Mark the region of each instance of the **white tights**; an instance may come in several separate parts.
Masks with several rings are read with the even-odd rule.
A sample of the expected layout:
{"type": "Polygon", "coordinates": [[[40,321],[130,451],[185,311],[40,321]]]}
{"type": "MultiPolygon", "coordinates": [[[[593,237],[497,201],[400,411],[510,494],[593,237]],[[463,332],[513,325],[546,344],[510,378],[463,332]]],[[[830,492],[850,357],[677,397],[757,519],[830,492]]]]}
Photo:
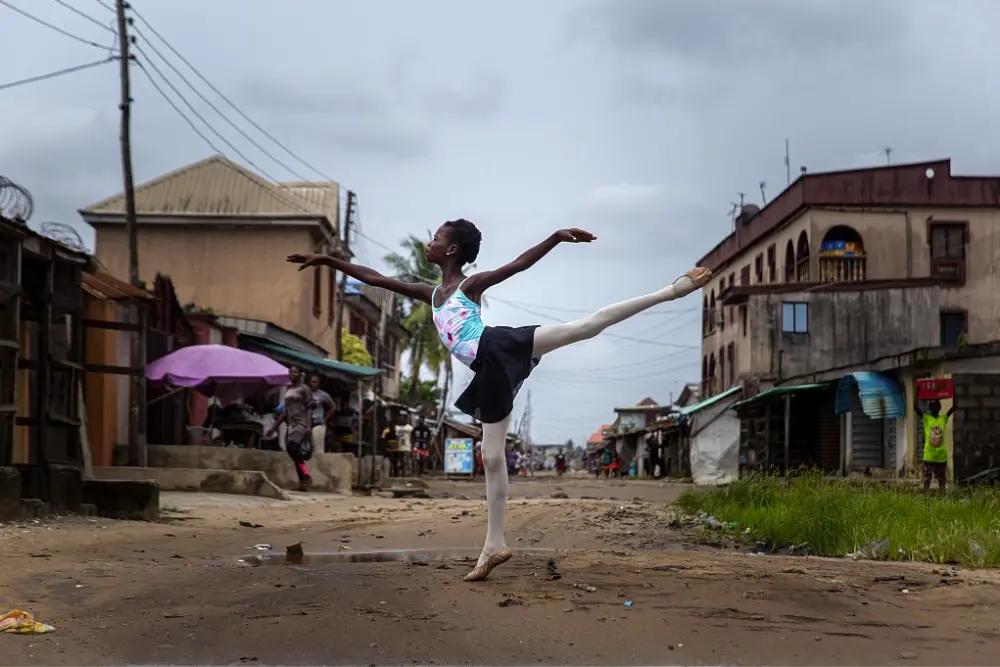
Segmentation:
{"type": "MultiPolygon", "coordinates": [[[[586,317],[563,324],[539,326],[535,331],[532,356],[536,358],[565,346],[592,338],[606,329],[655,305],[685,296],[695,290],[694,282],[688,276],[682,276],[673,284],[651,294],[633,298],[601,309],[586,317]]],[[[508,489],[508,480],[506,456],[506,438],[510,415],[498,423],[483,423],[482,456],[486,478],[488,523],[486,540],[477,565],[483,565],[491,555],[505,548],[504,526],[508,489]]]]}

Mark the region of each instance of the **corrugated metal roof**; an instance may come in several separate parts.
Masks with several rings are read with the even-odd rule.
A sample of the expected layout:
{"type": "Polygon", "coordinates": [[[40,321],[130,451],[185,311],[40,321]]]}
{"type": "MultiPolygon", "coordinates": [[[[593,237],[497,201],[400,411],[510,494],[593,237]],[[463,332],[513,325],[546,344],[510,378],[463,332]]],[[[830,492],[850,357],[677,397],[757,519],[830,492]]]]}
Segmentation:
{"type": "Polygon", "coordinates": [[[810,384],[787,386],[782,386],[770,388],[751,397],[733,404],[732,408],[736,408],[769,397],[790,393],[820,389],[827,387],[830,383],[817,383],[810,384]]]}
{"type": "Polygon", "coordinates": [[[692,405],[678,408],[676,411],[683,415],[688,416],[694,413],[711,406],[728,397],[742,390],[742,385],[737,385],[724,392],[692,405]]]}
{"type": "Polygon", "coordinates": [[[154,296],[147,291],[120,280],[104,272],[97,271],[92,273],[87,271],[82,274],[82,288],[97,299],[114,301],[135,298],[150,300],[155,300],[154,296]]]}
{"type": "Polygon", "coordinates": [[[837,414],[847,413],[852,409],[854,391],[858,391],[864,413],[873,419],[900,418],[906,416],[906,403],[902,389],[899,384],[887,376],[875,372],[863,371],[848,374],[841,378],[837,391],[835,409],[837,414]]]}
{"type": "Polygon", "coordinates": [[[257,339],[253,344],[266,350],[301,362],[314,368],[324,368],[358,378],[367,378],[384,373],[383,369],[355,365],[330,359],[326,359],[307,354],[281,345],[257,339]]]}
{"type": "MultiPolygon", "coordinates": [[[[327,215],[326,210],[304,200],[289,190],[269,181],[224,157],[213,156],[158,177],[139,186],[135,190],[137,212],[143,214],[226,216],[240,217],[269,215],[280,216],[327,215]]],[[[80,210],[81,215],[96,214],[125,215],[125,195],[120,193],[80,210]]],[[[317,193],[309,193],[319,202],[320,198],[317,193]]]]}
{"type": "Polygon", "coordinates": [[[361,282],[355,279],[348,279],[345,288],[346,295],[361,295],[373,302],[376,306],[385,311],[393,312],[395,304],[395,295],[391,292],[382,288],[374,287],[361,282]]]}
{"type": "Polygon", "coordinates": [[[339,192],[340,188],[338,183],[329,181],[327,182],[292,182],[280,183],[279,185],[303,201],[313,210],[323,213],[335,228],[339,230],[340,206],[339,192]]]}

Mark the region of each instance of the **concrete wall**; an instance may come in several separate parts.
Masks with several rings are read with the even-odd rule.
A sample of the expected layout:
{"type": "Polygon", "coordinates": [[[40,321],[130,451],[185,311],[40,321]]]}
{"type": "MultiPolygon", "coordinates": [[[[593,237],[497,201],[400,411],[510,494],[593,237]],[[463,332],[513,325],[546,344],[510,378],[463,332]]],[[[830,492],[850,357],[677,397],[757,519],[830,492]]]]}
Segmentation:
{"type": "MultiPolygon", "coordinates": [[[[329,350],[334,350],[333,330],[329,325],[331,281],[327,269],[319,269],[320,311],[318,317],[313,311],[314,270],[298,272],[285,261],[287,254],[316,252],[317,242],[312,232],[306,229],[217,227],[206,224],[205,228],[139,225],[138,246],[140,278],[151,285],[157,272],[171,276],[180,304],[191,302],[227,315],[269,321],[294,332],[329,350]]],[[[127,236],[124,227],[101,225],[95,229],[95,254],[113,276],[128,280],[127,236]]]]}
{"type": "MultiPolygon", "coordinates": [[[[173,445],[153,445],[148,447],[148,462],[150,467],[258,471],[263,472],[273,483],[282,488],[293,489],[299,487],[292,460],[283,452],[243,449],[228,447],[173,445]]],[[[319,453],[308,463],[315,490],[339,493],[350,493],[355,472],[354,455],[339,453],[319,453]]]]}
{"type": "MultiPolygon", "coordinates": [[[[819,278],[819,249],[824,236],[833,227],[842,225],[853,228],[862,237],[866,258],[865,266],[867,279],[874,280],[929,277],[931,267],[928,231],[931,220],[968,222],[969,237],[966,252],[966,284],[961,287],[941,287],[939,307],[948,310],[963,310],[968,312],[968,330],[964,336],[970,344],[1000,340],[1000,301],[994,296],[1000,289],[1000,247],[1000,210],[984,208],[915,208],[856,207],[837,209],[812,208],[780,229],[748,245],[724,266],[719,267],[711,283],[703,289],[708,303],[734,275],[736,285],[740,284],[740,270],[750,266],[750,284],[757,284],[754,262],[757,255],[764,253],[764,283],[768,282],[766,256],[767,248],[774,243],[777,255],[777,282],[785,282],[785,251],[788,240],[796,240],[804,230],[808,236],[810,249],[810,275],[814,280],[819,278]]],[[[709,331],[703,326],[702,358],[716,355],[716,376],[712,384],[715,394],[729,387],[728,369],[724,378],[719,377],[718,355],[730,342],[736,346],[736,380],[748,374],[750,335],[741,335],[739,307],[716,308],[715,318],[718,322],[719,311],[724,310],[725,324],[709,331]]],[[[710,316],[706,309],[703,322],[710,316]]]]}
{"type": "Polygon", "coordinates": [[[955,479],[961,480],[976,473],[1000,466],[1000,374],[986,373],[959,373],[952,375],[955,396],[952,426],[953,439],[951,460],[955,479]]]}
{"type": "Polygon", "coordinates": [[[752,296],[748,303],[749,326],[754,333],[751,340],[748,373],[758,378],[781,379],[865,362],[869,360],[896,355],[919,348],[936,346],[940,343],[938,287],[909,288],[842,292],[806,292],[752,296]],[[782,333],[782,304],[787,302],[808,303],[808,333],[782,333]]]}

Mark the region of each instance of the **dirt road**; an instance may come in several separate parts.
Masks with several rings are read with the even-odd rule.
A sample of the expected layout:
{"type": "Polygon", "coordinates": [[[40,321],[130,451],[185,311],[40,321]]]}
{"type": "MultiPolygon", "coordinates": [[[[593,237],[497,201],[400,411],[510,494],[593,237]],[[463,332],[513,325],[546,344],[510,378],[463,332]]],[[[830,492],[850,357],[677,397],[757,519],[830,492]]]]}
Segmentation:
{"type": "Polygon", "coordinates": [[[0,606],[30,610],[58,631],[47,636],[0,636],[2,664],[493,664],[946,664],[983,665],[999,663],[992,642],[1000,639],[999,576],[989,572],[939,570],[928,566],[748,555],[700,550],[666,527],[670,515],[665,503],[682,492],[678,486],[644,483],[620,484],[553,479],[513,483],[508,530],[511,545],[523,551],[483,584],[465,584],[461,578],[472,565],[456,559],[474,553],[486,530],[481,484],[435,484],[431,491],[449,497],[419,500],[301,495],[286,503],[234,496],[163,494],[169,518],[160,524],[146,524],[77,518],[24,526],[0,526],[0,606]],[[308,561],[301,567],[237,564],[258,543],[271,543],[280,555],[286,544],[304,541],[308,561]],[[430,562],[329,562],[377,549],[426,549],[430,562]],[[552,558],[560,578],[553,578],[546,564],[552,558]],[[261,524],[261,528],[241,527],[239,521],[261,524]]]}

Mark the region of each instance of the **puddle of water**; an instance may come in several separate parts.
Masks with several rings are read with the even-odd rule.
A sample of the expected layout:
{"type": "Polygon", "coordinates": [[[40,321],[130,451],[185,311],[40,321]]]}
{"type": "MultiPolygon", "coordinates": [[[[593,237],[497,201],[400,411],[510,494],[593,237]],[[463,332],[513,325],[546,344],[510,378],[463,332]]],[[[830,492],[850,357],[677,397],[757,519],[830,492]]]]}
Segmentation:
{"type": "MultiPolygon", "coordinates": [[[[341,563],[408,562],[470,561],[478,558],[481,550],[472,548],[454,548],[450,549],[390,549],[354,552],[349,551],[305,553],[298,562],[288,563],[285,553],[269,553],[244,556],[240,561],[254,565],[319,565],[341,563]]],[[[547,554],[554,553],[555,549],[526,548],[516,550],[514,554],[547,554]]]]}

